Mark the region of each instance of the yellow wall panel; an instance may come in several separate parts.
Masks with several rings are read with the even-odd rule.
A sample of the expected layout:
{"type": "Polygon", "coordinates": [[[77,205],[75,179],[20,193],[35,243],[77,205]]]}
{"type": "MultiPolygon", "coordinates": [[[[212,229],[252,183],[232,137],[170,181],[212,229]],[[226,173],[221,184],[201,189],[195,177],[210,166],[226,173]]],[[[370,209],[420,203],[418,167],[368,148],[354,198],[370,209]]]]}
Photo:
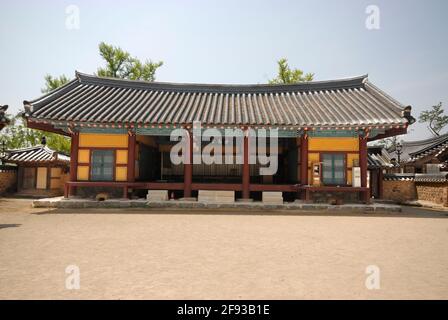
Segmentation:
{"type": "Polygon", "coordinates": [[[116,170],[115,175],[116,181],[126,181],[127,179],[127,167],[116,167],[116,170]]]}
{"type": "Polygon", "coordinates": [[[353,166],[353,164],[355,160],[359,160],[359,154],[347,154],[347,166],[348,168],[352,168],[353,166]]]}
{"type": "Polygon", "coordinates": [[[37,175],[36,188],[39,189],[46,189],[47,187],[47,167],[38,167],[37,170],[37,175]]]}
{"type": "Polygon", "coordinates": [[[308,156],[309,165],[310,167],[312,163],[319,162],[320,160],[320,154],[318,153],[309,153],[308,156]]]}
{"type": "Polygon", "coordinates": [[[116,153],[116,164],[127,164],[128,152],[127,150],[117,150],[116,153]]]}
{"type": "Polygon", "coordinates": [[[90,150],[80,149],[82,150],[78,150],[78,163],[89,163],[90,161],[90,150]]]}
{"type": "Polygon", "coordinates": [[[320,137],[310,137],[309,142],[308,149],[311,151],[315,150],[316,151],[359,151],[359,142],[358,138],[340,137],[329,138],[325,137],[326,138],[320,137]]]}
{"type": "Polygon", "coordinates": [[[347,175],[346,173],[347,179],[347,185],[352,185],[352,170],[347,170],[347,175]]]}
{"type": "Polygon", "coordinates": [[[77,169],[77,180],[82,180],[80,181],[87,180],[88,180],[89,176],[89,166],[78,166],[77,169]]]}
{"type": "Polygon", "coordinates": [[[80,133],[79,140],[79,147],[112,147],[122,148],[120,147],[127,148],[128,146],[128,134],[100,134],[80,133]]]}

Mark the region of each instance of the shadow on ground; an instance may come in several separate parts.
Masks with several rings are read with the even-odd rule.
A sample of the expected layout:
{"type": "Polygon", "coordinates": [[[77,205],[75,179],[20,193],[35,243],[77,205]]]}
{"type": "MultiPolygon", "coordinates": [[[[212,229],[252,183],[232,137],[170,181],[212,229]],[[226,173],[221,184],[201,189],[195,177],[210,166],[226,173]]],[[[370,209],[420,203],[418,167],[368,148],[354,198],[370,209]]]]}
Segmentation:
{"type": "Polygon", "coordinates": [[[11,228],[19,227],[22,225],[20,224],[0,224],[0,229],[11,228]]]}

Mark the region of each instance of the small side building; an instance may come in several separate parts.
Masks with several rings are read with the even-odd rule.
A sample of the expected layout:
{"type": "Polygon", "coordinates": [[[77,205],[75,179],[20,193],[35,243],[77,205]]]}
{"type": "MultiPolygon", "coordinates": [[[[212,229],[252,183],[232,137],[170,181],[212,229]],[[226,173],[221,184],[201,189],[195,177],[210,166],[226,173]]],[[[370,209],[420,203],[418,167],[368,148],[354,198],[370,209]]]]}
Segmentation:
{"type": "Polygon", "coordinates": [[[40,145],[32,147],[6,151],[6,156],[1,160],[8,164],[14,164],[18,167],[17,174],[17,190],[18,194],[33,196],[55,196],[63,194],[63,187],[69,170],[70,162],[70,157],[55,151],[44,145],[40,145]]]}

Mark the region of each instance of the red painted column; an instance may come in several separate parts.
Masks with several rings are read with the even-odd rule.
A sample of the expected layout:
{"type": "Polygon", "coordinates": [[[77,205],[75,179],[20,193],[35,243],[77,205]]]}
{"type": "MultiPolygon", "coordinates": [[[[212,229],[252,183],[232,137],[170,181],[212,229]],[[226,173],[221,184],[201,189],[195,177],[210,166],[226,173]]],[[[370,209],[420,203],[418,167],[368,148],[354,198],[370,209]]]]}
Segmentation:
{"type": "MultiPolygon", "coordinates": [[[[301,163],[300,164],[300,181],[301,185],[308,185],[308,137],[306,131],[301,135],[300,153],[301,157],[300,158],[301,163]]],[[[302,200],[307,200],[306,197],[306,192],[302,192],[302,200]]]]}
{"type": "Polygon", "coordinates": [[[189,163],[184,163],[184,198],[190,198],[192,189],[191,188],[192,180],[192,176],[193,148],[193,139],[192,132],[188,132],[188,140],[189,148],[187,148],[188,155],[189,159],[189,163]]]}
{"type": "Polygon", "coordinates": [[[128,140],[128,156],[127,163],[128,161],[127,180],[129,182],[134,182],[135,180],[135,158],[136,142],[136,138],[135,133],[133,133],[129,135],[128,140]]]}
{"type": "MultiPolygon", "coordinates": [[[[368,187],[367,184],[367,138],[360,136],[359,139],[359,153],[361,177],[361,187],[368,187]]],[[[363,192],[364,196],[364,200],[367,204],[370,200],[370,193],[369,191],[367,192],[363,192]]]]}
{"type": "Polygon", "coordinates": [[[381,168],[379,169],[378,178],[378,198],[381,199],[383,198],[383,177],[384,179],[383,173],[383,169],[381,168]]]}
{"type": "MultiPolygon", "coordinates": [[[[71,136],[71,140],[70,161],[70,181],[73,182],[77,181],[77,176],[78,156],[79,138],[79,134],[78,132],[74,132],[71,136]]],[[[76,187],[70,186],[68,189],[68,195],[66,196],[75,195],[76,191],[76,187]]]]}
{"type": "Polygon", "coordinates": [[[242,187],[242,198],[245,199],[250,199],[250,176],[249,155],[249,131],[245,131],[244,133],[243,148],[243,154],[242,187]]]}

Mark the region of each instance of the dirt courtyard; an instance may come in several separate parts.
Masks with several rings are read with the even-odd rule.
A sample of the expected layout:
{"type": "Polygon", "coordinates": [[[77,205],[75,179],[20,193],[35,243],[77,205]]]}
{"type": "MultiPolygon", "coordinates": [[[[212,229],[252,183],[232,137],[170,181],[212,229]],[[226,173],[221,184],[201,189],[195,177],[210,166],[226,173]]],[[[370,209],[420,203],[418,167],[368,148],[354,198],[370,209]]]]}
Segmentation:
{"type": "Polygon", "coordinates": [[[0,299],[255,299],[448,299],[448,213],[406,208],[404,214],[366,215],[321,215],[314,213],[295,215],[270,212],[248,214],[219,212],[212,214],[191,211],[125,210],[97,210],[90,209],[50,211],[30,208],[30,200],[0,198],[0,299]],[[79,267],[80,289],[66,289],[66,279],[74,274],[65,272],[68,265],[79,267]],[[367,289],[365,280],[373,275],[365,272],[377,266],[379,289],[367,289]]]}

